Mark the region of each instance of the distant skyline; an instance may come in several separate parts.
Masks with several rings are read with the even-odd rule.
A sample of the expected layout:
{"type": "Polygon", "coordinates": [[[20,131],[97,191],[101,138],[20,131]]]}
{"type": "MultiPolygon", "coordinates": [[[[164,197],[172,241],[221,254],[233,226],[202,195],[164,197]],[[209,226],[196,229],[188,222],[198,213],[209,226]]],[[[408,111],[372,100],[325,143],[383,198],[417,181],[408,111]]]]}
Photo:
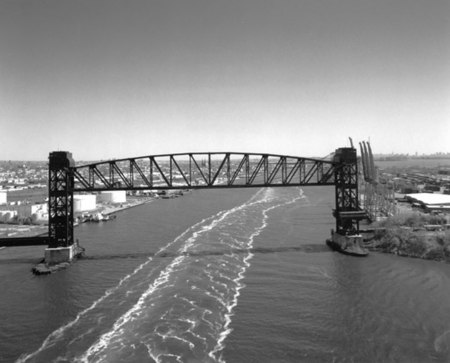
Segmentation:
{"type": "Polygon", "coordinates": [[[259,152],[303,156],[325,156],[339,147],[349,145],[348,136],[355,142],[370,140],[374,153],[430,154],[450,151],[450,2],[446,0],[272,0],[1,0],[0,6],[0,160],[46,160],[50,151],[63,150],[71,151],[75,160],[95,160],[165,153],[207,151],[259,152]]]}

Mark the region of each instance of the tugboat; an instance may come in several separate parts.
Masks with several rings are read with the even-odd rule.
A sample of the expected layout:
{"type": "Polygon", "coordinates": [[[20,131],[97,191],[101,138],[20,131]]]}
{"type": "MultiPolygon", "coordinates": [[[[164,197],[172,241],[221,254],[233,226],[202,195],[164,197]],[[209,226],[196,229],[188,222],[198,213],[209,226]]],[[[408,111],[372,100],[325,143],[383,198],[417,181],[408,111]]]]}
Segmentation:
{"type": "Polygon", "coordinates": [[[362,235],[355,233],[350,233],[343,235],[338,233],[331,229],[331,239],[326,240],[327,245],[333,250],[337,251],[344,254],[360,257],[364,257],[368,255],[368,250],[361,246],[362,240],[362,235]]]}

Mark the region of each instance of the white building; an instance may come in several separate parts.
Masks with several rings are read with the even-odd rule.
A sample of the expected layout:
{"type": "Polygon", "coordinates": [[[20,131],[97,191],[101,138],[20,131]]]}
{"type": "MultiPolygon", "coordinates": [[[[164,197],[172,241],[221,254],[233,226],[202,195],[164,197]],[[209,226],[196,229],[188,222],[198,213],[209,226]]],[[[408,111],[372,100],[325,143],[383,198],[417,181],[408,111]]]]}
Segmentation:
{"type": "Polygon", "coordinates": [[[92,194],[82,194],[78,195],[74,195],[73,200],[74,213],[75,212],[79,212],[90,211],[96,209],[96,195],[92,194]]]}
{"type": "Polygon", "coordinates": [[[0,205],[7,204],[7,192],[5,191],[1,191],[0,189],[0,205]]]}
{"type": "Polygon", "coordinates": [[[411,203],[415,203],[422,206],[428,210],[432,210],[446,212],[450,212],[450,195],[433,193],[415,193],[411,194],[407,194],[406,197],[411,203]]]}
{"type": "Polygon", "coordinates": [[[31,205],[31,215],[36,215],[37,220],[40,221],[47,221],[48,219],[48,204],[46,203],[41,203],[43,204],[39,204],[31,205]]]}
{"type": "Polygon", "coordinates": [[[31,205],[31,214],[35,214],[42,213],[40,214],[47,213],[48,213],[48,205],[47,203],[43,203],[41,204],[37,204],[31,205]]]}
{"type": "Polygon", "coordinates": [[[100,196],[100,200],[103,202],[116,203],[125,203],[126,201],[126,191],[120,190],[122,191],[107,191],[101,192],[100,196]]]}

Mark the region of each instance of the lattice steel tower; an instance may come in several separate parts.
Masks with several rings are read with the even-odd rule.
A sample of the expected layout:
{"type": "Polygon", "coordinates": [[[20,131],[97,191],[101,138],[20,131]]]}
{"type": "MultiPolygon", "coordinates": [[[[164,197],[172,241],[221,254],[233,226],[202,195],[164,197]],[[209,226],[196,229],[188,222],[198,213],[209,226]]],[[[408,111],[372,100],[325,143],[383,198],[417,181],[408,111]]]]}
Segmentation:
{"type": "Polygon", "coordinates": [[[73,222],[73,189],[74,181],[72,169],[74,166],[74,162],[72,158],[72,154],[68,152],[59,151],[50,153],[49,160],[49,233],[50,240],[49,248],[68,247],[74,243],[73,222]]]}
{"type": "Polygon", "coordinates": [[[333,161],[337,164],[335,170],[335,188],[336,208],[334,214],[336,221],[336,232],[344,235],[347,233],[359,231],[359,221],[366,218],[366,213],[359,208],[358,195],[358,180],[357,157],[356,148],[340,148],[336,150],[333,161]]]}

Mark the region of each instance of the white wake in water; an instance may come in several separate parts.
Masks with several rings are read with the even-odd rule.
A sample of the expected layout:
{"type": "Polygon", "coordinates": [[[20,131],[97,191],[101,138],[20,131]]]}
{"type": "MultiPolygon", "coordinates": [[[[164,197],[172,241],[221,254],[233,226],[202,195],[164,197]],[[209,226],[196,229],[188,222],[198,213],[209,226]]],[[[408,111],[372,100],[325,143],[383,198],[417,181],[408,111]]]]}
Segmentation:
{"type": "MultiPolygon", "coordinates": [[[[222,355],[226,338],[232,331],[231,327],[233,311],[237,304],[241,289],[245,286],[243,280],[253,254],[249,251],[253,246],[255,238],[267,227],[269,210],[293,203],[304,196],[302,191],[297,189],[284,192],[272,189],[261,189],[248,202],[229,210],[221,212],[194,225],[158,252],[155,258],[169,247],[178,249],[173,257],[155,277],[155,271],[150,270],[147,276],[147,287],[132,306],[117,318],[108,331],[99,333],[93,344],[81,354],[70,357],[70,361],[83,362],[137,362],[153,360],[157,362],[186,362],[190,361],[213,362],[225,362],[222,355]]],[[[19,360],[19,362],[31,361],[41,353],[55,344],[83,319],[89,320],[89,316],[96,309],[100,310],[104,300],[119,290],[121,286],[137,276],[143,280],[152,258],[141,265],[131,274],[123,278],[116,287],[107,291],[104,296],[78,315],[74,320],[51,334],[37,351],[19,360]]]]}
{"type": "MultiPolygon", "coordinates": [[[[40,362],[39,354],[46,351],[51,348],[57,346],[63,339],[66,335],[73,335],[71,330],[75,330],[82,322],[84,322],[91,326],[95,315],[102,315],[104,308],[103,304],[112,296],[119,294],[119,290],[132,280],[142,270],[150,264],[153,258],[149,258],[149,259],[134,269],[134,271],[122,278],[116,286],[106,291],[102,297],[95,301],[87,308],[82,311],[71,321],[57,329],[48,336],[37,350],[29,354],[22,355],[15,363],[22,363],[34,361],[40,362]]],[[[217,216],[211,216],[190,227],[175,239],[159,250],[157,254],[161,253],[166,249],[180,241],[182,241],[194,230],[203,224],[208,222],[217,216]]],[[[129,290],[125,289],[126,296],[129,290]]]]}

